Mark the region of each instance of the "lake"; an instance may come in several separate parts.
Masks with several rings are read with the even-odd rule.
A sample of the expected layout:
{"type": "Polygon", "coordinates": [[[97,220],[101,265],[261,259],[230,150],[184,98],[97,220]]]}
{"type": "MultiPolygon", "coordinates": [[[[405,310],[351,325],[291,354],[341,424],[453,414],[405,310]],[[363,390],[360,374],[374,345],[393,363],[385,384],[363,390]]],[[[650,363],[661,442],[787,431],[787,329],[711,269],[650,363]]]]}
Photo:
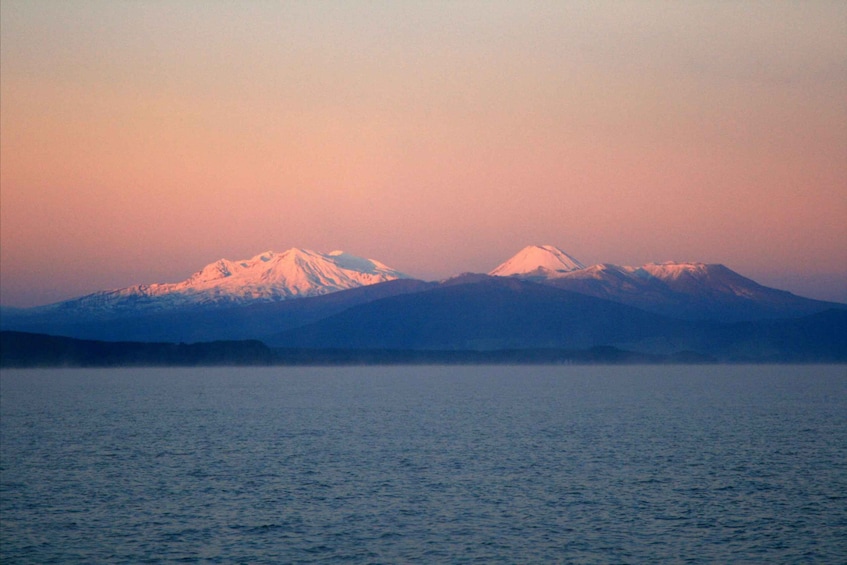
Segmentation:
{"type": "Polygon", "coordinates": [[[355,563],[442,562],[460,563],[575,562],[583,563],[676,562],[844,563],[847,559],[847,366],[459,366],[46,370],[2,370],[0,378],[0,559],[4,563],[200,562],[297,563],[340,561],[355,563]]]}

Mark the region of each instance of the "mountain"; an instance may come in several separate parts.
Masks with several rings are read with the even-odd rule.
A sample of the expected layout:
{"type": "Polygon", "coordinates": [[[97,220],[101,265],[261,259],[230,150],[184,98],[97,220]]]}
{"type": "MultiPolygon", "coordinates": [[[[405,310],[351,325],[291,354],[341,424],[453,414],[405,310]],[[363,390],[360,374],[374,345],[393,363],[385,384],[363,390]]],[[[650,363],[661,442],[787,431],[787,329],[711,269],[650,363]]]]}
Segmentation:
{"type": "Polygon", "coordinates": [[[406,277],[403,273],[392,269],[379,262],[336,251],[326,254],[304,249],[294,248],[281,253],[269,251],[241,261],[219,260],[206,266],[180,283],[139,285],[115,291],[96,293],[82,299],[103,305],[118,304],[127,299],[159,301],[172,306],[191,304],[241,304],[259,301],[275,301],[298,297],[314,296],[406,277]]]}
{"type": "Polygon", "coordinates": [[[493,276],[510,276],[514,275],[527,276],[548,277],[577,270],[583,269],[584,265],[557,247],[550,245],[537,246],[533,245],[524,248],[515,255],[488,273],[493,276]]]}
{"type": "Polygon", "coordinates": [[[621,304],[514,278],[474,276],[458,277],[437,285],[427,283],[419,290],[364,302],[322,319],[277,334],[273,339],[205,342],[200,344],[81,340],[15,332],[0,332],[0,366],[100,366],[133,365],[422,363],[546,363],[595,362],[606,363],[677,362],[847,362],[847,310],[832,310],[798,318],[725,323],[671,319],[621,304]],[[267,346],[277,346],[272,353],[267,346]]]}
{"type": "Polygon", "coordinates": [[[265,340],[271,346],[295,348],[352,348],[432,350],[485,350],[527,348],[559,348],[578,349],[601,345],[669,339],[683,332],[689,323],[669,319],[621,304],[514,278],[468,275],[447,280],[435,287],[412,294],[399,295],[359,305],[309,325],[284,332],[265,340]]]}
{"type": "Polygon", "coordinates": [[[639,354],[738,362],[847,362],[847,310],[831,310],[800,318],[725,323],[674,319],[615,302],[597,298],[514,277],[487,277],[471,275],[454,278],[421,292],[394,296],[359,305],[311,324],[283,332],[265,340],[271,346],[295,349],[313,349],[317,356],[332,350],[448,351],[583,350],[607,347],[639,354]]]}
{"type": "Polygon", "coordinates": [[[409,277],[376,261],[337,251],[326,254],[295,248],[281,253],[269,251],[244,260],[234,261],[222,259],[208,265],[182,282],[159,284],[142,284],[116,290],[97,292],[86,296],[24,311],[25,315],[62,315],[100,319],[128,313],[151,312],[198,306],[206,308],[282,301],[287,299],[322,295],[338,291],[409,277]]]}
{"type": "Polygon", "coordinates": [[[46,313],[24,317],[4,319],[3,328],[26,332],[66,336],[90,340],[160,342],[193,342],[219,340],[261,339],[285,330],[302,326],[343,311],[353,306],[396,295],[421,291],[436,284],[413,279],[396,279],[391,281],[315,296],[273,302],[261,301],[250,304],[223,305],[209,308],[200,306],[154,310],[127,311],[110,317],[46,313]]]}
{"type": "Polygon", "coordinates": [[[569,260],[568,266],[581,264],[554,246],[528,247],[492,271],[492,275],[513,277],[540,282],[562,289],[614,301],[671,317],[694,320],[736,321],[804,316],[832,308],[843,308],[844,305],[799,297],[789,292],[766,287],[719,264],[707,264],[695,262],[675,262],[653,263],[638,267],[603,264],[586,267],[554,269],[550,267],[563,256],[569,260]]]}
{"type": "MultiPolygon", "coordinates": [[[[674,355],[691,351],[697,355],[718,358],[735,346],[734,358],[763,356],[768,343],[773,352],[792,351],[790,343],[805,343],[800,350],[815,349],[801,334],[803,324],[787,327],[783,319],[797,319],[835,309],[846,311],[847,305],[811,300],[757,284],[724,266],[695,263],[663,263],[629,267],[604,264],[586,267],[561,249],[549,246],[529,246],[488,274],[466,274],[435,283],[408,278],[378,262],[338,252],[323,254],[296,248],[280,254],[268,252],[244,261],[222,260],[207,266],[182,283],[143,285],[98,293],[51,305],[29,309],[3,309],[0,313],[0,329],[102,341],[187,343],[219,340],[260,340],[273,346],[302,348],[363,348],[421,350],[583,349],[609,346],[646,355],[674,355]],[[749,324],[727,329],[726,322],[749,324]],[[773,328],[758,323],[773,319],[773,328]]],[[[823,318],[808,323],[809,335],[822,336],[823,318]]],[[[832,344],[822,337],[822,359],[832,344]]],[[[827,327],[839,332],[838,318],[827,327]]]]}

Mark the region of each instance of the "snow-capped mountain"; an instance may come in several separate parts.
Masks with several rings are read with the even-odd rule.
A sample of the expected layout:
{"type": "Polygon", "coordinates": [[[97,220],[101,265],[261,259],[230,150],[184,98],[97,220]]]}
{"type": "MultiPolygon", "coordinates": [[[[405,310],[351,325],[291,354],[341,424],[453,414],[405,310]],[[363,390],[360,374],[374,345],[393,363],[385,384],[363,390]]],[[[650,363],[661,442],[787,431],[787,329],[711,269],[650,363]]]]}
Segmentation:
{"type": "Polygon", "coordinates": [[[579,293],[615,301],[665,315],[693,319],[738,320],[809,314],[823,309],[828,304],[796,296],[789,292],[765,287],[720,264],[706,264],[698,262],[674,262],[652,263],[638,267],[602,264],[585,267],[555,246],[529,246],[492,271],[490,275],[509,276],[532,280],[579,293]],[[560,261],[565,266],[556,268],[560,261]]]}
{"type": "Polygon", "coordinates": [[[116,290],[104,291],[43,307],[37,310],[96,310],[102,313],[129,310],[156,310],[195,305],[210,306],[271,302],[295,298],[314,296],[409,277],[377,261],[363,258],[339,251],[321,253],[305,249],[293,248],[281,253],[268,251],[248,259],[236,261],[221,259],[206,266],[182,282],[142,284],[116,290]]]}
{"type": "MultiPolygon", "coordinates": [[[[364,313],[365,305],[374,302],[376,311],[387,308],[402,321],[408,317],[409,331],[418,331],[413,312],[390,310],[401,302],[410,307],[429,290],[453,288],[466,304],[456,309],[454,323],[468,325],[472,319],[485,326],[491,316],[504,314],[492,311],[507,307],[487,300],[492,288],[526,292],[524,307],[541,316],[550,300],[587,304],[582,294],[676,319],[726,322],[798,317],[834,309],[845,309],[845,305],[812,300],[761,285],[721,265],[697,263],[653,263],[638,267],[601,264],[587,267],[555,246],[528,246],[488,274],[467,274],[438,283],[416,281],[382,263],[341,252],[322,253],[295,248],[282,253],[268,252],[240,261],[222,259],[204,267],[182,282],[137,285],[121,289],[100,292],[46,306],[24,309],[2,309],[0,329],[92,339],[155,341],[191,341],[215,339],[263,339],[280,332],[295,329],[350,309],[354,318],[364,313]],[[552,286],[570,292],[550,294],[552,286]],[[472,318],[461,317],[475,308],[472,318]]],[[[587,325],[601,314],[586,306],[578,315],[587,325]]],[[[600,310],[618,307],[594,303],[600,310]]]]}
{"type": "Polygon", "coordinates": [[[293,248],[282,253],[266,252],[247,260],[239,261],[220,260],[207,266],[183,282],[170,285],[152,285],[148,287],[153,294],[187,293],[196,295],[205,293],[211,297],[225,297],[234,302],[262,299],[277,300],[295,297],[314,296],[342,290],[384,282],[408,276],[377,261],[358,257],[338,250],[326,254],[304,249],[293,248]]]}
{"type": "Polygon", "coordinates": [[[551,278],[579,280],[619,281],[621,288],[643,292],[649,292],[651,284],[655,281],[661,281],[663,286],[680,293],[732,294],[738,296],[752,298],[761,295],[766,288],[720,264],[706,264],[698,262],[665,262],[661,263],[651,263],[638,267],[607,264],[596,265],[577,271],[563,273],[551,278]]]}
{"type": "Polygon", "coordinates": [[[516,275],[524,277],[537,277],[546,278],[573,271],[583,269],[584,265],[574,258],[555,246],[549,245],[538,246],[532,245],[524,248],[515,255],[491,271],[488,275],[495,276],[511,276],[516,275]]]}

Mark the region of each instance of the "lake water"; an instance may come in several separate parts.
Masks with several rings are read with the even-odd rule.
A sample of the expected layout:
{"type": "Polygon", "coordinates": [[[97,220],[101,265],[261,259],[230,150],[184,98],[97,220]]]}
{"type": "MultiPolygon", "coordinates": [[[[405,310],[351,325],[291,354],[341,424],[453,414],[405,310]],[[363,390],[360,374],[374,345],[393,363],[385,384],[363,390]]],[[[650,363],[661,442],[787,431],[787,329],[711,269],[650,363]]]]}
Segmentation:
{"type": "Polygon", "coordinates": [[[581,563],[676,562],[847,563],[847,366],[415,367],[149,369],[1,371],[0,384],[0,559],[3,563],[196,562],[301,563],[336,561],[371,563],[428,562],[577,562],[581,563]]]}

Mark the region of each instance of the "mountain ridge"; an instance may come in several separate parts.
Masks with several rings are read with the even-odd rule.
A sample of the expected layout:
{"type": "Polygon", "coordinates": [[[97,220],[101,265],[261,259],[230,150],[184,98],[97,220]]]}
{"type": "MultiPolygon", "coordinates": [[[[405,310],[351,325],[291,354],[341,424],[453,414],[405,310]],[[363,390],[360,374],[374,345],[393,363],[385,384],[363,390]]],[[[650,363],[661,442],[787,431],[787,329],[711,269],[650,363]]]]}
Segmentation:
{"type": "MultiPolygon", "coordinates": [[[[525,306],[537,313],[537,323],[552,323],[541,298],[548,296],[551,308],[562,301],[557,291],[569,291],[571,304],[594,304],[573,312],[587,318],[622,306],[661,318],[666,327],[675,327],[678,321],[738,322],[800,317],[847,305],[806,299],[781,290],[765,287],[721,265],[690,262],[650,263],[639,268],[602,264],[587,267],[560,249],[549,245],[526,247],[493,271],[510,275],[466,273],[434,283],[409,278],[379,262],[338,251],[322,253],[296,248],[280,254],[270,251],[239,261],[220,260],[209,264],[181,283],[143,285],[102,292],[34,309],[2,309],[0,329],[109,341],[171,341],[180,342],[253,339],[268,340],[383,299],[408,300],[409,311],[395,311],[396,321],[415,327],[415,321],[407,316],[420,314],[413,302],[430,300],[427,291],[465,286],[492,298],[500,291],[501,300],[480,301],[470,292],[450,310],[442,311],[442,318],[456,317],[467,304],[476,304],[480,311],[473,314],[481,325],[509,325],[507,319],[494,313],[510,312],[515,320],[525,320],[526,336],[537,329],[511,301],[530,300],[525,306]]],[[[586,343],[540,343],[483,336],[478,343],[453,344],[458,347],[488,347],[483,340],[491,338],[496,347],[582,347],[608,344],[599,339],[586,343]]],[[[629,310],[617,310],[622,319],[648,319],[629,310]]],[[[604,318],[611,332],[617,323],[614,316],[604,318]]],[[[397,326],[391,330],[399,334],[410,330],[397,326]]],[[[451,332],[449,325],[440,330],[445,337],[451,332]]]]}
{"type": "Polygon", "coordinates": [[[51,304],[25,309],[31,312],[72,311],[99,310],[100,314],[119,313],[125,310],[156,310],[197,306],[211,307],[274,301],[313,296],[410,277],[375,260],[362,258],[340,251],[322,253],[300,248],[293,248],[281,253],[268,251],[243,260],[220,259],[208,264],[184,280],[176,283],[159,283],[139,284],[118,289],[101,291],[51,304]]]}
{"type": "Polygon", "coordinates": [[[610,347],[639,354],[738,362],[847,362],[847,309],[832,309],[797,318],[735,322],[674,319],[623,304],[557,288],[537,282],[506,277],[468,278],[464,281],[448,281],[417,293],[399,295],[361,304],[313,323],[280,333],[263,341],[274,347],[326,350],[493,351],[534,349],[583,350],[599,347],[610,347]]]}
{"type": "MultiPolygon", "coordinates": [[[[611,300],[664,315],[685,319],[707,319],[727,321],[737,321],[807,315],[830,308],[844,307],[845,305],[801,297],[787,291],[766,287],[720,264],[672,261],[649,263],[639,267],[614,265],[608,263],[567,270],[552,271],[541,262],[514,261],[530,248],[526,248],[490,273],[504,272],[504,267],[520,263],[522,269],[506,269],[511,277],[525,279],[600,298],[611,300]]],[[[552,245],[543,247],[553,249],[552,254],[565,253],[552,245]]]]}

